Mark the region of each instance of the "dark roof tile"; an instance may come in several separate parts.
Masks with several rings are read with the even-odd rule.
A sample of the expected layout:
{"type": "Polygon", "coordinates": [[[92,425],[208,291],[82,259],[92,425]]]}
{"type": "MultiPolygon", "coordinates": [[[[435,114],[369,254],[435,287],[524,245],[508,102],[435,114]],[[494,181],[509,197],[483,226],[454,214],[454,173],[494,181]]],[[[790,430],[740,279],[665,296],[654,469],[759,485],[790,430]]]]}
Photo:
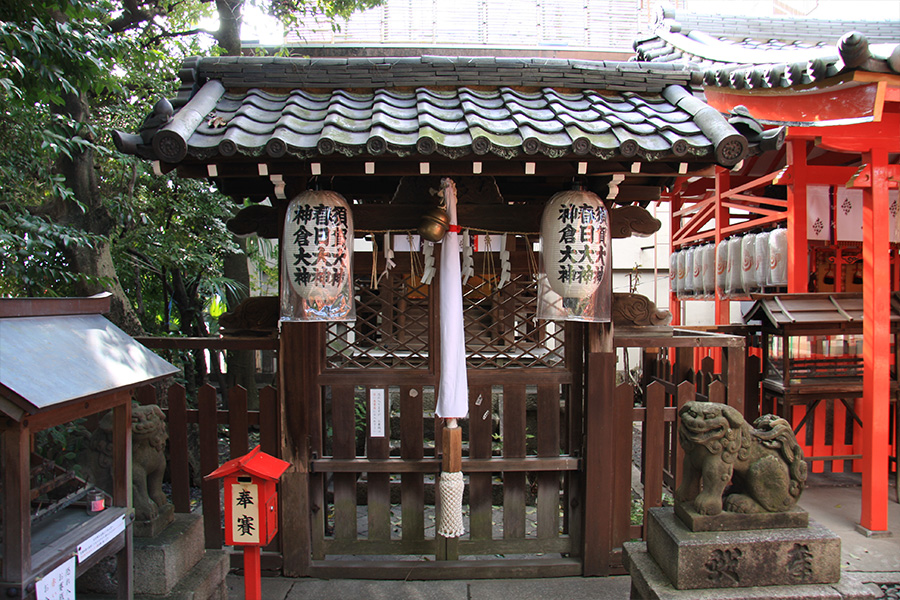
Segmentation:
{"type": "MultiPolygon", "coordinates": [[[[153,144],[153,151],[161,160],[208,162],[219,156],[282,156],[286,152],[305,159],[335,153],[351,156],[394,154],[402,156],[435,152],[449,157],[494,154],[507,158],[540,154],[551,157],[588,155],[633,160],[674,160],[688,152],[695,158],[718,156],[718,142],[738,134],[721,116],[705,112],[699,120],[697,106],[682,110],[661,94],[665,89],[685,87],[694,75],[685,65],[600,62],[554,59],[412,57],[401,60],[381,58],[305,59],[222,57],[185,62],[178,106],[203,106],[201,115],[188,118],[177,113],[157,131],[147,129],[146,140],[165,134],[168,144],[153,144]],[[447,84],[454,89],[434,89],[447,84]]],[[[142,155],[153,154],[142,146],[142,155]]]]}
{"type": "Polygon", "coordinates": [[[900,61],[890,61],[891,54],[900,55],[900,21],[828,21],[782,17],[713,16],[679,12],[675,13],[669,9],[659,13],[652,33],[639,36],[634,43],[637,61],[650,61],[658,67],[704,71],[705,85],[743,89],[768,88],[806,84],[831,78],[846,70],[858,69],[889,73],[900,72],[900,61]],[[852,66],[847,64],[847,48],[841,49],[839,38],[857,30],[871,46],[865,50],[866,56],[852,66]]]}

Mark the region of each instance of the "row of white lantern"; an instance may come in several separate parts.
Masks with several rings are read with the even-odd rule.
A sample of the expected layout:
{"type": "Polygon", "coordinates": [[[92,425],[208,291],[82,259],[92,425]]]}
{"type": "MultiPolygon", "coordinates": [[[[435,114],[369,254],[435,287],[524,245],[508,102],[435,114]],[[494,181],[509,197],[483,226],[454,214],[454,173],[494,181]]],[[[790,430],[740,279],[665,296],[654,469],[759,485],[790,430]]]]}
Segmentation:
{"type": "Polygon", "coordinates": [[[678,298],[713,298],[717,291],[720,298],[740,298],[768,287],[783,287],[787,285],[787,229],[779,228],[774,230],[735,236],[722,240],[718,245],[708,244],[682,249],[673,253],[670,259],[670,280],[671,288],[678,298]]]}

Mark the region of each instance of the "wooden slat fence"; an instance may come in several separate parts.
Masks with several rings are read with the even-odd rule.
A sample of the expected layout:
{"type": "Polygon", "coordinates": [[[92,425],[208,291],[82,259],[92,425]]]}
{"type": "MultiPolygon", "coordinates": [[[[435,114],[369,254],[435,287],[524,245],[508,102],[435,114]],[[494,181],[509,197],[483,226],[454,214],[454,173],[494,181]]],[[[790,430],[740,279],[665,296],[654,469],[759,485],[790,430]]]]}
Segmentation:
{"type": "MultiPolygon", "coordinates": [[[[563,474],[578,471],[581,461],[568,453],[562,427],[565,405],[559,382],[528,383],[524,374],[498,385],[475,375],[469,389],[469,419],[465,422],[463,470],[467,478],[465,532],[461,539],[445,539],[435,535],[436,511],[432,511],[440,466],[441,426],[423,410],[423,398],[434,393],[434,386],[409,384],[403,386],[334,384],[323,387],[322,429],[330,433],[331,446],[324,445],[311,462],[311,504],[323,508],[313,515],[312,573],[318,576],[332,576],[352,570],[354,577],[381,577],[389,569],[426,570],[433,576],[446,577],[457,569],[460,556],[524,554],[529,565],[545,574],[579,574],[580,562],[574,557],[580,554],[580,535],[566,530],[564,517],[570,504],[563,474]],[[385,410],[393,403],[393,414],[399,413],[400,430],[375,439],[367,427],[363,450],[357,444],[360,402],[365,407],[372,392],[385,394],[385,410]],[[373,559],[359,560],[354,557],[369,555],[373,559]],[[356,520],[364,512],[364,521],[356,520]]],[[[469,561],[469,576],[502,576],[503,568],[516,572],[516,559],[469,561]]]]}
{"type": "MultiPolygon", "coordinates": [[[[267,386],[259,390],[260,410],[247,410],[247,390],[238,385],[228,390],[230,410],[220,410],[217,389],[208,384],[200,388],[196,408],[189,408],[185,387],[174,383],[167,391],[168,406],[164,410],[167,416],[169,433],[169,461],[172,501],[177,513],[192,513],[192,485],[226,461],[244,455],[250,450],[251,439],[260,445],[262,451],[276,456],[280,455],[280,425],[277,389],[267,386]],[[191,471],[191,451],[199,458],[199,474],[191,471]]],[[[225,540],[222,515],[221,481],[202,481],[200,486],[206,548],[221,549],[225,540]]],[[[279,563],[280,541],[277,537],[266,550],[264,569],[277,568],[279,563]]],[[[156,393],[151,385],[137,390],[135,398],[143,404],[156,403],[156,393]]]]}

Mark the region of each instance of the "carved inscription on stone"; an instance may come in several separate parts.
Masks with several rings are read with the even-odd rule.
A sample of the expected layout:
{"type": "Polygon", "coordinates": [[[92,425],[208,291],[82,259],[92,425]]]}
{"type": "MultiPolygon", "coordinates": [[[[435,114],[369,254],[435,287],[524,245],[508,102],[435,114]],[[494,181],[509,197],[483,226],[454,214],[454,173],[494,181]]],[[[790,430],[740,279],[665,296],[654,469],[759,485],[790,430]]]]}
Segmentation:
{"type": "Polygon", "coordinates": [[[742,555],[742,551],[738,548],[733,549],[719,549],[713,550],[704,566],[707,572],[708,579],[714,582],[719,582],[725,579],[730,580],[736,584],[740,584],[739,561],[742,555]]]}
{"type": "Polygon", "coordinates": [[[813,555],[808,545],[804,544],[796,543],[793,548],[788,554],[788,571],[793,579],[799,582],[807,581],[813,574],[812,561],[813,555]]]}

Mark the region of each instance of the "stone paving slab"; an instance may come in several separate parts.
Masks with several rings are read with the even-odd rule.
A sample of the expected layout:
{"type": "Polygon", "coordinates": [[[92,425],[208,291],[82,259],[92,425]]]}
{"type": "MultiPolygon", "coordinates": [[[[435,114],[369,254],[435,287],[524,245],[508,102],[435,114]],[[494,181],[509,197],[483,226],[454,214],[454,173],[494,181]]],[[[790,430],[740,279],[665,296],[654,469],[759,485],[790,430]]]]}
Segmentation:
{"type": "Polygon", "coordinates": [[[472,581],[468,583],[470,600],[524,600],[529,599],[602,600],[619,600],[628,598],[631,582],[627,575],[601,578],[558,578],[503,580],[472,581]]]}

